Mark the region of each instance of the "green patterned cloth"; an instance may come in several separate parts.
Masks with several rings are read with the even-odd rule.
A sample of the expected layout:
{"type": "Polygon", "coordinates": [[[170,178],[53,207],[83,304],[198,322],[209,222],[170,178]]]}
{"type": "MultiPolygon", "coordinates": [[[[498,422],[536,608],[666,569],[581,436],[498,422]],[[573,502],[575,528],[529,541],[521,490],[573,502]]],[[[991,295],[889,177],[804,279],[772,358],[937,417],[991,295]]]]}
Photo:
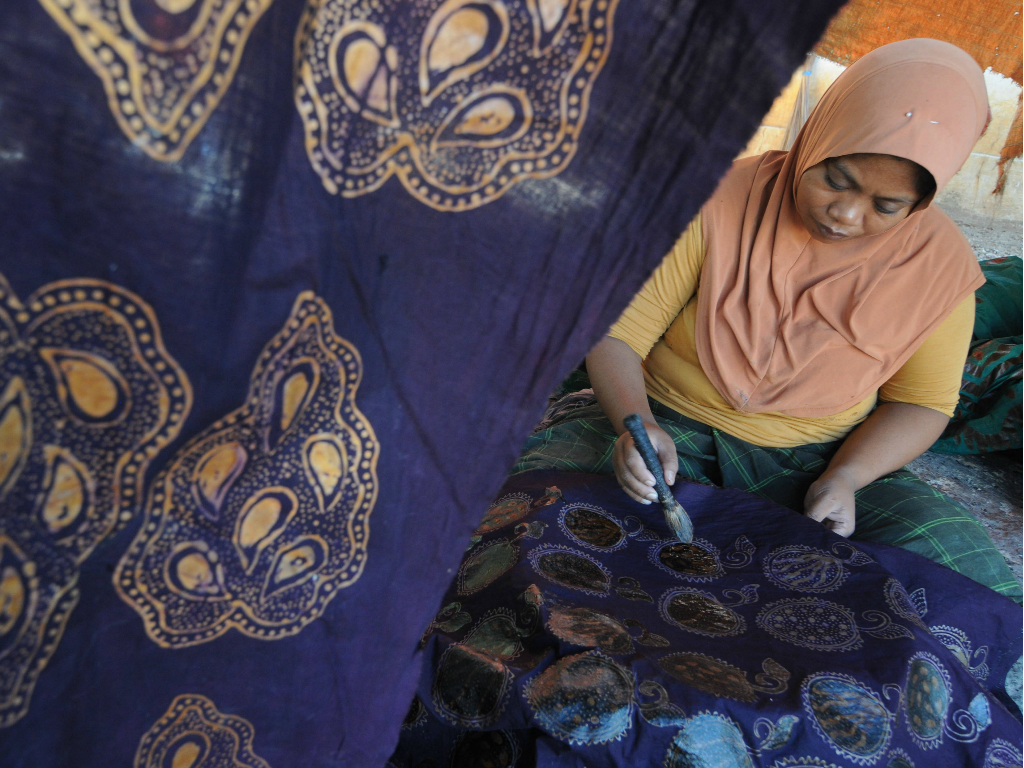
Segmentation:
{"type": "Polygon", "coordinates": [[[976,292],[976,312],[973,343],[964,368],[959,401],[953,418],[941,437],[929,450],[946,454],[974,454],[1022,448],[1022,295],[1022,260],[1018,257],[990,260],[981,266],[987,282],[976,292]]]}
{"type": "MultiPolygon", "coordinates": [[[[963,508],[904,469],[876,481],[857,492],[857,529],[852,539],[876,541],[907,549],[951,568],[1021,603],[1021,586],[979,522],[963,508]]],[[[811,483],[824,471],[840,443],[813,444],[790,448],[762,448],[683,416],[652,400],[652,410],[660,426],[673,438],[679,455],[679,477],[699,482],[749,491],[800,512],[805,494],[811,483]]],[[[616,435],[597,403],[567,411],[563,418],[531,436],[512,474],[540,469],[612,474],[611,457],[616,435]]]]}

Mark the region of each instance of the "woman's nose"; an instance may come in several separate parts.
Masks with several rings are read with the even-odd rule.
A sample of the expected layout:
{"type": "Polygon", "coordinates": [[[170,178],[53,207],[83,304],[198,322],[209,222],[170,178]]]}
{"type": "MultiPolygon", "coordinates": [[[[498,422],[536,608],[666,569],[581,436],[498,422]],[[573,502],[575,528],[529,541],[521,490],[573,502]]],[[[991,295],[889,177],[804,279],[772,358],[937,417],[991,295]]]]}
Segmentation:
{"type": "Polygon", "coordinates": [[[833,217],[836,222],[846,226],[851,226],[856,225],[860,221],[862,214],[860,207],[855,201],[847,200],[838,200],[829,207],[829,214],[833,217]]]}

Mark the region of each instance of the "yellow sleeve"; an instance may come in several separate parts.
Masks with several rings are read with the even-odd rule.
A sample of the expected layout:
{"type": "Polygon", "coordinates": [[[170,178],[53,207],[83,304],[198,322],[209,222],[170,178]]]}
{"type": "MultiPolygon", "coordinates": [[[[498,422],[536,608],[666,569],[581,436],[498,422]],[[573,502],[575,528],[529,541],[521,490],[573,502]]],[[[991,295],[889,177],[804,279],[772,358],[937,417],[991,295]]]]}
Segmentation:
{"type": "Polygon", "coordinates": [[[651,349],[662,336],[696,291],[706,250],[704,241],[701,215],[698,213],[654,272],[610,330],[608,335],[626,342],[642,359],[646,358],[651,349]]]}
{"type": "Polygon", "coordinates": [[[879,390],[880,401],[910,403],[931,408],[951,417],[958,402],[963,370],[973,332],[975,309],[975,296],[973,291],[930,335],[918,349],[890,379],[879,390]]]}

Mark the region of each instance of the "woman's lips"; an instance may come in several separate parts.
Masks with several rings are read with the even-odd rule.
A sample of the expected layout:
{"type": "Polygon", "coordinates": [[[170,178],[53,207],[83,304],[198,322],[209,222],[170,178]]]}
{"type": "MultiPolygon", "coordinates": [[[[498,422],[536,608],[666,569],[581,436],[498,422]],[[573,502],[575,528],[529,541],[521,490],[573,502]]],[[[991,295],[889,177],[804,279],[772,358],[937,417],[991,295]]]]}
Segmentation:
{"type": "Polygon", "coordinates": [[[849,235],[830,228],[824,225],[819,222],[815,222],[822,236],[829,240],[837,240],[835,241],[846,239],[849,235]]]}

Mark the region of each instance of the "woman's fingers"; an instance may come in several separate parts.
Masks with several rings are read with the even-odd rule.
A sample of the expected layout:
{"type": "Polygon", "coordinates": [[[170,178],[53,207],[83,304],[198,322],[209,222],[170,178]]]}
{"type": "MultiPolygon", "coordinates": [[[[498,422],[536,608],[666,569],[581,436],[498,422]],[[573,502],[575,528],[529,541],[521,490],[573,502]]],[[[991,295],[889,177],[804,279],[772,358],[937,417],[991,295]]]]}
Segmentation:
{"type": "Polygon", "coordinates": [[[646,504],[658,498],[653,489],[654,478],[646,468],[629,435],[625,433],[617,441],[613,454],[613,465],[617,479],[620,485],[632,498],[646,504]]]}
{"type": "Polygon", "coordinates": [[[812,484],[805,498],[804,514],[814,521],[821,522],[838,535],[848,537],[854,532],[856,515],[854,492],[840,483],[829,480],[822,479],[812,484]]]}
{"type": "Polygon", "coordinates": [[[671,486],[675,481],[678,469],[678,456],[675,445],[671,437],[664,431],[658,427],[648,426],[648,433],[660,459],[666,483],[671,486]]]}

